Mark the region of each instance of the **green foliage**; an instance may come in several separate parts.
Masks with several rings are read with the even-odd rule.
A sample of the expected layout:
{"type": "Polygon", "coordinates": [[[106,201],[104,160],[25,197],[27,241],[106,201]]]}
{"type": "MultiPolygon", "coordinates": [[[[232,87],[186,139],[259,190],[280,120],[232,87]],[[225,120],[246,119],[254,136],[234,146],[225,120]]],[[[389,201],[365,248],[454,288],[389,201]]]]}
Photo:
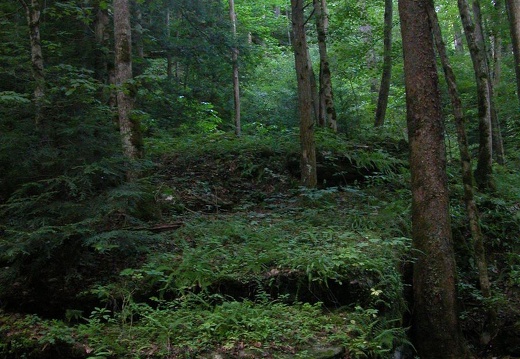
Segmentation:
{"type": "Polygon", "coordinates": [[[406,333],[406,329],[401,327],[396,320],[387,320],[378,318],[378,310],[374,309],[364,309],[360,306],[356,306],[355,311],[349,314],[346,327],[347,338],[342,339],[346,341],[349,352],[354,358],[387,358],[391,353],[397,344],[407,346],[412,346],[407,338],[406,333]]]}
{"type": "Polygon", "coordinates": [[[343,312],[330,313],[323,312],[320,302],[314,305],[303,303],[296,303],[289,305],[279,301],[274,301],[264,294],[255,301],[246,300],[238,301],[229,300],[219,295],[188,294],[177,300],[168,302],[155,299],[157,305],[155,309],[147,304],[128,302],[129,311],[140,319],[136,320],[122,313],[113,315],[108,311],[98,308],[93,311],[86,324],[78,326],[78,333],[88,338],[88,346],[93,349],[96,357],[126,355],[130,353],[138,356],[145,355],[152,357],[174,356],[184,358],[195,356],[203,356],[210,349],[218,348],[220,352],[233,352],[238,349],[259,355],[269,352],[284,358],[284,352],[298,358],[305,358],[313,343],[332,343],[344,345],[354,358],[379,357],[389,353],[395,343],[406,343],[403,329],[393,327],[392,323],[378,317],[378,310],[364,310],[358,307],[355,313],[350,314],[343,312]]]}
{"type": "Polygon", "coordinates": [[[0,149],[0,182],[2,186],[0,193],[0,261],[2,268],[0,275],[0,289],[2,301],[26,301],[21,297],[35,295],[33,291],[38,292],[42,307],[49,300],[64,300],[75,295],[75,289],[84,278],[85,267],[95,263],[91,255],[113,251],[127,255],[142,251],[150,236],[143,232],[119,231],[121,227],[138,226],[157,215],[158,211],[153,207],[154,199],[151,188],[146,180],[125,184],[128,170],[138,170],[143,174],[150,166],[148,162],[130,163],[121,155],[119,133],[113,129],[111,110],[96,97],[104,88],[91,77],[89,71],[64,65],[48,68],[49,86],[43,110],[44,118],[40,127],[36,130],[33,118],[24,112],[25,103],[14,96],[3,97],[12,107],[2,107],[1,111],[8,116],[1,117],[2,138],[0,149]],[[59,294],[62,287],[69,287],[71,291],[59,294]],[[12,286],[18,279],[22,284],[17,288],[12,286]]]}
{"type": "MultiPolygon", "coordinates": [[[[345,345],[351,357],[388,357],[393,347],[408,344],[400,320],[404,309],[400,266],[410,260],[410,199],[401,44],[395,24],[392,83],[385,127],[372,129],[381,64],[383,0],[370,3],[329,1],[330,21],[328,45],[340,134],[318,129],[316,136],[322,188],[315,190],[297,188],[299,153],[295,79],[287,1],[236,1],[239,37],[233,39],[226,2],[182,1],[137,1],[132,7],[143,16],[139,24],[134,20],[136,50],[142,45],[143,57],[134,56],[136,107],[132,115],[142,123],[148,156],[162,160],[157,168],[146,160],[131,163],[122,157],[114,109],[108,106],[112,88],[104,76],[112,64],[99,63],[113,44],[94,38],[96,7],[107,10],[109,2],[55,1],[45,5],[41,25],[46,80],[41,125],[35,127],[28,31],[25,15],[17,2],[0,3],[0,205],[0,300],[4,305],[66,317],[68,324],[31,315],[0,320],[0,355],[7,357],[32,357],[54,348],[64,356],[63,347],[77,347],[92,358],[127,357],[201,357],[213,349],[230,355],[311,357],[307,343],[345,345]],[[243,136],[239,139],[229,132],[232,126],[231,47],[238,47],[242,102],[243,136]],[[159,219],[184,223],[181,229],[158,234],[150,232],[159,219]],[[143,173],[142,179],[127,183],[128,171],[143,173]],[[161,177],[147,177],[151,171],[159,171],[161,177]]],[[[491,300],[483,300],[466,269],[475,270],[472,262],[461,268],[461,295],[484,305],[508,303],[498,289],[518,290],[519,282],[519,177],[513,170],[520,164],[518,106],[514,91],[514,65],[510,54],[504,53],[501,78],[495,90],[496,104],[505,137],[507,167],[495,167],[497,193],[477,196],[496,293],[491,300]]],[[[470,57],[448,48],[458,78],[472,151],[476,152],[478,135],[474,78],[470,57]]],[[[458,172],[451,167],[452,217],[458,239],[468,237],[458,172]]],[[[504,48],[509,46],[508,29],[499,20],[505,15],[490,4],[483,4],[485,28],[502,35],[504,48]]],[[[459,19],[456,4],[440,0],[438,10],[448,43],[453,43],[452,24],[459,19]]],[[[308,36],[314,68],[318,70],[313,18],[309,18],[308,36]]],[[[448,154],[457,159],[452,123],[447,123],[448,154]]],[[[443,92],[444,114],[449,115],[447,92],[443,92]]]]}
{"type": "Polygon", "coordinates": [[[74,351],[71,347],[77,343],[77,337],[72,328],[57,320],[44,320],[35,315],[20,316],[16,315],[10,315],[0,311],[0,356],[6,358],[29,358],[38,357],[39,353],[44,352],[51,356],[60,352],[64,355],[74,357],[74,351]]]}
{"type": "Polygon", "coordinates": [[[0,93],[0,103],[5,104],[9,106],[16,105],[26,105],[30,103],[30,101],[27,97],[26,95],[17,93],[13,91],[3,91],[1,92],[0,93]]]}
{"type": "Polygon", "coordinates": [[[242,86],[242,102],[244,125],[252,123],[260,123],[268,126],[275,125],[281,128],[291,128],[298,125],[297,110],[296,78],[295,76],[293,66],[294,59],[292,54],[284,51],[263,57],[263,61],[247,74],[247,81],[242,86]]]}
{"type": "Polygon", "coordinates": [[[278,281],[291,276],[298,279],[301,285],[316,285],[326,292],[329,285],[333,283],[341,284],[350,278],[357,278],[363,299],[374,305],[390,308],[392,303],[393,310],[399,311],[398,304],[401,290],[400,277],[395,262],[404,257],[408,242],[405,238],[381,239],[376,235],[365,232],[362,236],[355,232],[345,231],[346,226],[340,222],[335,224],[317,223],[315,218],[327,218],[334,211],[332,207],[328,210],[306,210],[296,208],[290,211],[291,220],[284,219],[287,214],[281,213],[263,217],[242,218],[238,216],[222,217],[215,221],[195,220],[175,232],[170,239],[175,245],[176,251],[153,256],[142,268],[123,271],[132,288],[139,288],[145,292],[156,288],[160,296],[179,295],[201,290],[212,290],[228,283],[250,283],[260,289],[271,290],[277,286],[278,281]],[[372,289],[383,291],[383,296],[375,297],[370,295],[372,289]]]}

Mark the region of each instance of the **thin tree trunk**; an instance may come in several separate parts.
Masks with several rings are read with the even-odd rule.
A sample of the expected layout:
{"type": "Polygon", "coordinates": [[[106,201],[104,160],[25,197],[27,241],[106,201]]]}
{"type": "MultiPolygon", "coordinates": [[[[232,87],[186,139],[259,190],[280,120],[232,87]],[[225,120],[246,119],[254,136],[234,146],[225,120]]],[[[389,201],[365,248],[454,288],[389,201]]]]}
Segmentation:
{"type": "Polygon", "coordinates": [[[24,8],[29,29],[31,52],[31,63],[32,75],[35,82],[35,85],[33,93],[33,100],[35,107],[35,127],[40,127],[42,120],[42,108],[45,95],[45,86],[46,82],[45,77],[43,55],[41,44],[40,29],[40,25],[41,5],[39,0],[31,0],[29,4],[26,0],[19,0],[20,3],[24,8]]]}
{"type": "Polygon", "coordinates": [[[300,122],[300,134],[301,156],[300,164],[301,170],[301,180],[303,185],[309,188],[314,188],[317,184],[316,161],[316,155],[314,133],[314,128],[311,87],[309,61],[307,57],[308,53],[304,20],[304,4],[303,0],[291,0],[293,39],[293,45],[294,49],[298,91],[300,122]]]}
{"type": "Polygon", "coordinates": [[[337,133],[337,117],[334,105],[332,84],[330,67],[328,59],[327,48],[328,18],[327,0],[313,0],[315,12],[318,43],[319,48],[320,60],[319,87],[319,117],[318,115],[320,125],[327,126],[337,133]]]}
{"type": "MultiPolygon", "coordinates": [[[[287,31],[288,45],[291,45],[292,43],[292,28],[291,21],[288,21],[287,27],[287,31]]],[[[286,7],[286,17],[287,19],[291,19],[291,15],[290,12],[289,7],[286,7]]]]}
{"type": "MultiPolygon", "coordinates": [[[[235,43],[232,49],[233,78],[234,107],[234,118],[235,132],[236,136],[241,136],[241,125],[240,92],[239,76],[238,57],[238,49],[235,43]]],[[[234,42],[236,42],[236,37],[237,33],[236,26],[236,16],[234,4],[234,0],[229,0],[229,13],[232,25],[232,31],[234,42]]]]}
{"type": "Polygon", "coordinates": [[[473,64],[476,79],[479,123],[479,153],[475,178],[480,190],[486,191],[495,189],[495,185],[492,173],[492,135],[491,112],[491,103],[490,82],[485,50],[482,42],[477,40],[479,37],[475,23],[471,18],[471,14],[467,0],[458,0],[458,6],[473,64]]]}
{"type": "Polygon", "coordinates": [[[507,10],[509,18],[509,23],[513,49],[516,79],[517,89],[517,96],[520,104],[520,0],[506,0],[507,10]]]}
{"type": "MultiPolygon", "coordinates": [[[[437,16],[432,2],[428,8],[428,13],[432,27],[436,47],[441,61],[445,76],[454,116],[457,133],[458,144],[461,161],[462,179],[464,191],[464,198],[474,250],[474,259],[478,269],[480,289],[484,298],[491,298],[491,290],[482,231],[481,229],[478,209],[474,199],[473,177],[470,152],[468,147],[462,103],[457,87],[455,75],[452,68],[446,53],[446,47],[442,37],[441,29],[439,25],[437,16]]],[[[494,328],[496,315],[495,311],[490,309],[488,316],[490,320],[490,328],[494,328]]]]}
{"type": "Polygon", "coordinates": [[[392,34],[393,0],[385,0],[384,29],[384,50],[383,69],[381,81],[375,118],[375,127],[379,127],[384,124],[388,102],[392,65],[392,34]]]}
{"type": "Polygon", "coordinates": [[[135,36],[134,42],[136,46],[136,53],[138,58],[140,59],[144,59],[144,46],[143,31],[144,33],[142,22],[143,21],[142,16],[142,12],[140,8],[139,9],[139,4],[135,1],[133,3],[135,7],[135,17],[136,21],[134,29],[135,29],[135,36]]]}
{"type": "MultiPolygon", "coordinates": [[[[143,148],[139,122],[131,114],[134,103],[134,94],[135,90],[130,82],[133,78],[132,73],[132,58],[131,35],[129,0],[114,0],[113,6],[114,10],[114,26],[115,48],[115,79],[117,90],[117,104],[119,119],[119,126],[121,135],[123,151],[124,155],[130,159],[137,159],[143,157],[143,148]]],[[[129,173],[129,179],[135,178],[135,174],[129,173]]]]}
{"type": "Polygon", "coordinates": [[[308,67],[310,72],[309,75],[311,87],[311,93],[313,113],[313,123],[321,125],[319,115],[320,113],[320,100],[318,88],[318,84],[316,80],[316,75],[312,63],[312,61],[309,50],[307,47],[307,53],[308,67]]]}
{"type": "Polygon", "coordinates": [[[279,18],[281,15],[281,7],[278,5],[274,5],[273,7],[273,11],[275,18],[279,18]]]}
{"type": "MultiPolygon", "coordinates": [[[[495,23],[492,30],[492,45],[490,57],[493,65],[490,69],[490,76],[491,80],[489,83],[491,88],[490,92],[492,96],[491,106],[492,124],[492,135],[493,153],[498,164],[504,165],[505,161],[505,153],[500,123],[496,106],[495,107],[496,90],[500,82],[502,54],[502,42],[500,36],[500,32],[495,23]]],[[[500,12],[502,5],[501,1],[496,0],[494,4],[495,10],[500,12]]]]}
{"type": "Polygon", "coordinates": [[[167,67],[166,72],[168,80],[169,79],[171,79],[173,74],[173,60],[170,47],[169,44],[170,44],[171,30],[171,11],[169,7],[167,5],[165,17],[166,37],[166,53],[167,67]]]}
{"type": "Polygon", "coordinates": [[[426,8],[430,0],[399,0],[399,8],[403,45],[408,129],[410,148],[410,160],[412,195],[412,236],[417,258],[414,264],[413,282],[414,304],[412,328],[415,346],[420,357],[424,359],[462,359],[468,356],[460,329],[457,310],[456,267],[450,226],[448,189],[446,171],[446,161],[440,96],[433,41],[426,8]]]}
{"type": "Polygon", "coordinates": [[[94,51],[94,57],[95,78],[99,81],[105,83],[109,82],[108,75],[108,51],[107,46],[109,38],[109,35],[107,31],[107,27],[110,21],[108,11],[108,9],[101,7],[99,1],[96,1],[94,5],[95,16],[94,24],[94,28],[96,47],[94,51]]]}
{"type": "Polygon", "coordinates": [[[463,41],[462,39],[464,35],[463,35],[458,22],[453,23],[454,39],[454,45],[456,52],[460,53],[464,53],[464,46],[463,41]]]}

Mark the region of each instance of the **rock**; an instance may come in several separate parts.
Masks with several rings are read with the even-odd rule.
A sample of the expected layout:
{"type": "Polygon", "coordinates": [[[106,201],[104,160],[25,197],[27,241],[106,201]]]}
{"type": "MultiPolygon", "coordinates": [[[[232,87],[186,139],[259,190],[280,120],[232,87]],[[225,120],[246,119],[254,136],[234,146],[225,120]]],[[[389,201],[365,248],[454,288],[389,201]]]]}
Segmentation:
{"type": "MultiPolygon", "coordinates": [[[[344,358],[346,352],[344,347],[338,346],[316,345],[305,350],[305,359],[340,359],[344,358]]],[[[249,349],[245,349],[233,354],[227,353],[222,353],[217,351],[208,353],[199,357],[201,359],[226,359],[249,358],[264,358],[269,353],[263,353],[257,349],[258,350],[249,349]]],[[[293,359],[295,354],[278,354],[275,358],[284,359],[293,359]]],[[[304,353],[300,353],[300,357],[304,353]]]]}
{"type": "Polygon", "coordinates": [[[309,359],[342,359],[345,353],[345,348],[338,346],[316,346],[309,350],[308,349],[309,359]]]}

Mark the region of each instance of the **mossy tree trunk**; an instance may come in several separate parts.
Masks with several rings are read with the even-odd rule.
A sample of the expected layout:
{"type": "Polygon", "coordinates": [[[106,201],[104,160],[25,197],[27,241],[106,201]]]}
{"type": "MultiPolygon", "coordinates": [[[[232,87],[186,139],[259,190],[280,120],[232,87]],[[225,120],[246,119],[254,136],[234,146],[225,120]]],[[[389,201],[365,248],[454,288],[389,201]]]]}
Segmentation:
{"type": "MultiPolygon", "coordinates": [[[[477,266],[481,293],[484,298],[491,298],[491,288],[488,271],[483,235],[480,224],[480,217],[478,209],[474,199],[473,176],[472,171],[471,158],[466,134],[465,123],[463,112],[462,103],[457,87],[455,75],[448,58],[437,16],[432,3],[428,8],[428,13],[432,27],[435,43],[443,68],[453,111],[457,133],[458,144],[461,161],[462,179],[464,191],[464,198],[474,250],[473,258],[477,266]]],[[[491,309],[488,312],[488,322],[490,330],[495,330],[496,314],[495,310],[491,309]]],[[[483,333],[482,338],[491,337],[483,333]]]]}
{"type": "MultiPolygon", "coordinates": [[[[123,152],[126,157],[133,160],[143,157],[143,147],[139,121],[131,116],[134,104],[134,97],[135,89],[132,83],[132,58],[131,35],[130,13],[129,0],[114,0],[113,4],[114,18],[115,60],[115,81],[117,89],[117,103],[119,126],[122,142],[123,152]]],[[[129,173],[129,177],[135,177],[135,176],[129,173]]]]}
{"type": "Polygon", "coordinates": [[[310,188],[314,188],[317,184],[316,159],[316,154],[314,134],[313,105],[311,89],[311,81],[310,77],[311,71],[309,67],[310,62],[308,58],[308,53],[305,29],[304,10],[304,0],[291,0],[293,40],[293,44],[297,79],[298,97],[298,103],[300,119],[300,134],[301,156],[300,162],[301,170],[301,180],[303,185],[310,188]]]}
{"type": "Polygon", "coordinates": [[[460,23],[456,20],[453,24],[453,28],[454,34],[453,33],[454,39],[454,43],[455,51],[458,53],[463,54],[464,52],[464,47],[463,38],[464,36],[460,27],[460,23]]]}
{"type": "Polygon", "coordinates": [[[393,0],[385,0],[384,29],[384,54],[382,75],[375,118],[375,127],[383,126],[387,109],[390,86],[392,63],[392,39],[393,17],[393,0]]]}
{"type": "MultiPolygon", "coordinates": [[[[234,104],[234,120],[235,132],[236,136],[241,136],[241,112],[240,89],[239,75],[238,56],[238,49],[235,44],[231,50],[232,52],[233,82],[234,104]]],[[[232,26],[232,35],[235,42],[236,40],[237,33],[236,26],[236,14],[235,9],[234,0],[229,0],[229,14],[232,26]]]]}
{"type": "Polygon", "coordinates": [[[479,152],[475,177],[477,183],[480,190],[487,191],[495,189],[495,185],[492,172],[492,130],[491,107],[492,96],[487,59],[483,41],[478,41],[481,37],[478,31],[476,20],[472,19],[471,12],[467,0],[458,0],[459,11],[473,64],[477,88],[478,115],[479,121],[479,152]]]}
{"type": "Polygon", "coordinates": [[[514,56],[515,72],[516,76],[517,92],[517,96],[520,104],[520,0],[506,0],[507,13],[508,13],[510,31],[514,56]]]}
{"type": "MultiPolygon", "coordinates": [[[[497,98],[497,90],[498,90],[501,78],[502,66],[502,41],[500,28],[499,17],[503,12],[504,8],[502,1],[495,0],[494,5],[494,17],[492,23],[490,36],[492,41],[490,56],[492,66],[490,66],[490,76],[492,80],[490,82],[491,88],[491,92],[493,99],[497,98]]],[[[503,165],[505,164],[505,152],[501,127],[496,106],[494,100],[491,102],[492,106],[492,123],[493,153],[498,164],[503,165]]]]}
{"type": "Polygon", "coordinates": [[[93,5],[93,12],[95,13],[94,26],[95,43],[94,56],[94,76],[98,81],[107,83],[108,79],[108,49],[107,47],[109,39],[109,34],[107,30],[110,21],[109,17],[108,8],[99,1],[95,1],[93,5]]]}
{"type": "Polygon", "coordinates": [[[23,0],[18,0],[26,12],[26,17],[29,29],[29,33],[31,50],[31,63],[32,75],[35,82],[33,93],[33,100],[35,107],[35,124],[37,128],[40,127],[42,120],[42,108],[45,95],[45,89],[46,83],[45,79],[43,53],[42,51],[40,31],[41,5],[39,0],[30,0],[30,2],[23,0]]]}
{"type": "Polygon", "coordinates": [[[318,123],[322,126],[327,126],[337,133],[337,117],[334,105],[332,83],[331,78],[331,74],[327,50],[328,16],[327,0],[313,0],[316,23],[318,44],[320,59],[319,86],[319,119],[318,123]]]}
{"type": "Polygon", "coordinates": [[[320,117],[319,119],[320,111],[320,99],[318,87],[318,83],[316,79],[316,74],[315,74],[310,53],[307,47],[307,56],[306,56],[308,63],[310,86],[312,103],[313,117],[313,122],[316,124],[320,124],[320,117]]]}
{"type": "Polygon", "coordinates": [[[467,357],[467,351],[460,329],[457,310],[456,269],[450,224],[444,137],[441,109],[441,103],[432,34],[427,12],[428,0],[399,0],[399,9],[403,47],[407,109],[407,121],[410,146],[410,160],[412,195],[412,226],[413,246],[417,254],[413,275],[413,292],[414,296],[412,329],[414,344],[420,357],[424,359],[459,359],[467,357]]]}

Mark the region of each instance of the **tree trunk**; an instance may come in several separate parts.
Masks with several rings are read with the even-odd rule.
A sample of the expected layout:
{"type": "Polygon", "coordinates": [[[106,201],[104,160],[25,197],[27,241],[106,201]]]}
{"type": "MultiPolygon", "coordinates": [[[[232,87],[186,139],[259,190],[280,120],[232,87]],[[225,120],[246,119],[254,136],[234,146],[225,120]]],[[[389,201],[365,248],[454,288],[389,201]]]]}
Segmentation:
{"type": "MultiPolygon", "coordinates": [[[[446,47],[442,38],[441,29],[439,25],[437,15],[431,2],[428,8],[428,13],[432,27],[437,50],[441,61],[445,76],[449,94],[452,105],[454,118],[457,131],[457,137],[461,161],[462,179],[464,191],[464,198],[474,250],[474,259],[478,269],[480,289],[484,298],[491,298],[491,289],[482,232],[480,224],[479,213],[477,206],[474,199],[473,178],[470,152],[466,135],[465,122],[462,106],[462,102],[457,88],[455,75],[449,61],[446,51],[446,47]]],[[[490,328],[494,330],[496,313],[491,309],[488,314],[490,328]]],[[[482,335],[483,339],[490,336],[482,335]]]]}
{"type": "Polygon", "coordinates": [[[94,59],[94,75],[97,80],[104,83],[108,82],[108,51],[107,46],[109,38],[109,35],[107,31],[107,27],[110,21],[107,8],[102,7],[99,1],[96,1],[94,5],[95,18],[94,23],[95,42],[94,59]]]}
{"type": "MultiPolygon", "coordinates": [[[[492,45],[490,57],[492,60],[492,65],[490,69],[490,76],[491,80],[489,83],[491,87],[490,91],[492,98],[491,104],[492,126],[492,137],[493,153],[498,164],[504,165],[505,161],[505,152],[504,148],[500,122],[498,117],[498,113],[494,99],[497,98],[496,90],[500,82],[502,54],[502,43],[500,35],[499,24],[495,23],[492,30],[492,45]]],[[[497,12],[500,12],[502,5],[501,1],[495,0],[494,7],[497,12]]]]}
{"type": "Polygon", "coordinates": [[[412,328],[414,343],[420,357],[424,359],[459,359],[467,357],[466,350],[458,321],[456,283],[456,269],[450,225],[447,179],[445,169],[446,163],[440,95],[433,42],[427,12],[428,0],[399,0],[399,9],[403,46],[407,112],[408,133],[410,145],[410,160],[412,195],[412,228],[413,246],[417,254],[417,258],[414,264],[413,283],[414,303],[412,328]]]}
{"type": "Polygon", "coordinates": [[[133,43],[135,47],[135,54],[138,60],[133,63],[133,75],[138,76],[142,74],[144,70],[144,39],[143,37],[144,31],[142,23],[143,20],[139,2],[135,0],[131,0],[130,6],[134,9],[134,16],[135,22],[133,34],[133,43]]]}
{"type": "MultiPolygon", "coordinates": [[[[168,5],[165,10],[165,16],[166,38],[166,58],[167,64],[166,71],[167,77],[170,81],[171,80],[173,76],[173,58],[171,52],[170,40],[171,34],[171,11],[168,5]]],[[[176,74],[175,78],[178,78],[177,73],[176,74]]]]}
{"type": "Polygon", "coordinates": [[[490,91],[491,87],[489,83],[490,80],[484,45],[481,41],[477,41],[479,37],[476,26],[471,17],[471,14],[467,0],[458,0],[458,6],[474,68],[477,88],[478,114],[479,120],[479,153],[475,178],[480,190],[486,191],[495,189],[495,185],[492,173],[492,136],[491,113],[491,95],[490,91]]]}
{"type": "Polygon", "coordinates": [[[455,22],[453,25],[454,37],[454,46],[457,53],[464,53],[463,35],[462,32],[460,28],[459,22],[455,22]]]}
{"type": "MultiPolygon", "coordinates": [[[[129,0],[114,0],[113,7],[114,17],[115,57],[115,81],[117,89],[117,102],[119,125],[121,135],[123,151],[124,155],[130,159],[137,159],[143,157],[143,148],[139,122],[131,116],[134,103],[134,94],[135,90],[131,84],[132,76],[132,59],[131,36],[129,0]]],[[[128,177],[133,177],[131,173],[128,177]]]]}
{"type": "MultiPolygon", "coordinates": [[[[365,56],[366,60],[366,68],[372,73],[374,73],[377,66],[378,58],[375,49],[373,45],[374,38],[373,33],[373,26],[369,22],[361,26],[360,25],[361,39],[367,46],[367,51],[365,56]]],[[[374,93],[378,92],[377,87],[379,83],[378,79],[376,77],[372,77],[369,82],[370,92],[374,93]]],[[[367,2],[368,1],[364,0],[359,1],[359,6],[363,17],[367,17],[367,2]]]]}
{"type": "Polygon", "coordinates": [[[301,168],[301,180],[303,185],[310,188],[314,188],[317,184],[316,163],[316,155],[314,135],[314,127],[312,103],[310,73],[306,36],[305,32],[304,13],[304,5],[303,0],[291,0],[293,40],[298,90],[298,96],[300,119],[300,134],[301,156],[300,164],[301,168]]]}
{"type": "Polygon", "coordinates": [[[40,24],[41,6],[39,0],[31,0],[29,4],[26,0],[19,0],[20,3],[24,8],[29,29],[31,52],[31,61],[32,75],[35,82],[35,85],[33,93],[33,100],[35,107],[35,125],[37,128],[41,125],[42,119],[42,108],[45,95],[45,82],[44,65],[40,34],[40,24]]]}
{"type": "Polygon", "coordinates": [[[320,58],[319,89],[319,123],[329,127],[335,132],[337,132],[337,118],[334,106],[330,66],[329,65],[326,40],[328,31],[328,12],[326,0],[313,0],[314,9],[315,11],[317,34],[320,58]]]}
{"type": "Polygon", "coordinates": [[[511,35],[513,51],[514,55],[514,60],[516,77],[517,91],[517,96],[520,104],[520,0],[506,0],[507,10],[509,18],[510,31],[511,35]]]}
{"type": "Polygon", "coordinates": [[[307,47],[307,56],[309,72],[309,76],[311,88],[311,94],[313,114],[313,123],[321,125],[319,115],[320,113],[320,99],[318,89],[318,84],[316,80],[316,77],[312,63],[312,61],[309,50],[307,47]]]}
{"type": "MultiPolygon", "coordinates": [[[[236,136],[241,136],[241,122],[240,95],[239,78],[238,55],[238,49],[235,44],[232,50],[233,77],[234,106],[234,118],[235,132],[236,136]]],[[[232,25],[232,34],[235,43],[236,41],[236,37],[237,33],[236,28],[236,16],[234,4],[234,0],[229,0],[229,12],[232,25]]]]}
{"type": "Polygon", "coordinates": [[[384,124],[388,102],[392,65],[392,34],[393,0],[385,0],[384,29],[384,50],[383,69],[381,81],[375,118],[375,127],[379,127],[384,124]]]}

